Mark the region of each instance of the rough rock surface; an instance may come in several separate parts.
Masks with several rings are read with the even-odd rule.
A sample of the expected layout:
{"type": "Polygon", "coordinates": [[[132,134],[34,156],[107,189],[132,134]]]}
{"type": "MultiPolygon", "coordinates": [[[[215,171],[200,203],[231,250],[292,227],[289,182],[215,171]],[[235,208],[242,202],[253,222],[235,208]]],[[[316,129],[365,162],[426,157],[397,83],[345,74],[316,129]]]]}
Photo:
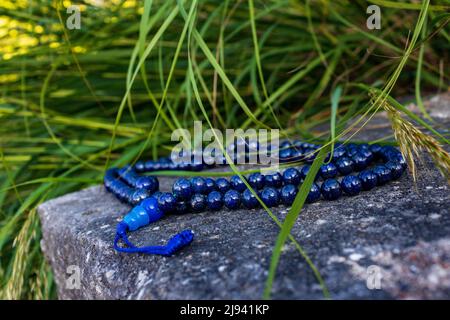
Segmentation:
{"type": "MultiPolygon", "coordinates": [[[[194,230],[196,237],[191,245],[172,257],[121,254],[114,251],[112,245],[116,224],[130,208],[118,201],[100,185],[46,202],[39,207],[43,233],[42,248],[53,269],[60,299],[260,299],[262,295],[273,247],[279,228],[263,210],[247,210],[210,212],[167,217],[156,223],[131,234],[130,239],[139,245],[162,244],[172,235],[186,228],[194,230]],[[79,285],[76,277],[80,270],[79,285]]],[[[345,197],[333,202],[322,201],[305,207],[291,232],[317,267],[334,299],[429,298],[450,299],[450,195],[448,185],[426,156],[419,168],[420,175],[416,188],[410,176],[405,175],[399,180],[354,197],[345,197]]],[[[293,245],[289,242],[284,249],[273,288],[273,299],[314,299],[323,297],[321,288],[308,265],[293,245]]],[[[445,128],[449,127],[449,95],[428,102],[445,128]]],[[[389,125],[386,119],[381,117],[375,123],[386,125],[386,130],[380,130],[377,124],[358,135],[358,139],[371,139],[386,135],[389,125]]],[[[284,219],[288,208],[279,207],[272,210],[280,219],[284,219]]],[[[173,178],[160,178],[162,189],[166,189],[173,183],[173,178]]]]}

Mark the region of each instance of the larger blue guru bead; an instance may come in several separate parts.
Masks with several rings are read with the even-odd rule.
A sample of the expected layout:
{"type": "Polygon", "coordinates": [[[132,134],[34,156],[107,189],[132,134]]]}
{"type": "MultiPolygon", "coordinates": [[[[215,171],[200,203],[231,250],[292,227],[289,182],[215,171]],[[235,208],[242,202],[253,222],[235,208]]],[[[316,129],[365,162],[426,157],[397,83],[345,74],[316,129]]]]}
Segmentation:
{"type": "Polygon", "coordinates": [[[172,191],[176,198],[182,200],[189,200],[193,193],[193,189],[191,183],[188,179],[182,178],[176,180],[172,187],[172,191]]]}
{"type": "Polygon", "coordinates": [[[251,186],[256,189],[262,189],[264,186],[264,176],[260,173],[253,173],[248,176],[248,181],[251,186]]]}
{"type": "Polygon", "coordinates": [[[245,207],[249,209],[251,209],[255,208],[259,206],[259,202],[256,197],[250,190],[251,189],[247,189],[243,192],[242,197],[242,202],[245,207]]]}
{"type": "Polygon", "coordinates": [[[361,181],[363,191],[364,190],[370,190],[377,186],[377,175],[371,170],[362,170],[358,175],[358,176],[361,181]]]}
{"type": "Polygon", "coordinates": [[[227,208],[232,209],[238,209],[241,203],[241,197],[239,192],[235,190],[231,189],[226,192],[224,196],[224,203],[227,208]]]}
{"type": "Polygon", "coordinates": [[[242,192],[247,188],[245,184],[238,175],[235,175],[230,178],[230,183],[233,189],[238,190],[236,191],[242,192]]]}
{"type": "Polygon", "coordinates": [[[315,202],[319,200],[321,196],[321,194],[319,186],[315,183],[314,182],[311,186],[311,188],[306,200],[307,203],[311,203],[315,202]]]}
{"type": "Polygon", "coordinates": [[[217,191],[213,191],[209,193],[207,197],[207,207],[211,210],[218,210],[222,208],[223,204],[223,198],[221,193],[217,191]]]}
{"type": "Polygon", "coordinates": [[[198,193],[197,193],[193,195],[190,201],[190,203],[191,207],[194,212],[199,212],[203,211],[206,207],[206,196],[202,194],[198,193]]]}
{"type": "Polygon", "coordinates": [[[174,196],[170,193],[164,192],[166,193],[162,193],[158,198],[158,201],[159,207],[163,212],[164,213],[170,213],[175,211],[176,200],[174,196]]]}
{"type": "Polygon", "coordinates": [[[300,173],[297,169],[293,168],[287,168],[283,173],[283,179],[285,184],[289,184],[297,186],[301,182],[301,178],[300,173]]]}
{"type": "Polygon", "coordinates": [[[149,217],[146,210],[141,206],[135,206],[123,219],[124,222],[128,225],[128,229],[131,231],[137,230],[139,228],[148,224],[149,224],[149,217]]]}
{"type": "Polygon", "coordinates": [[[216,187],[219,192],[224,193],[230,189],[230,184],[228,180],[224,178],[220,178],[216,180],[216,187]]]}
{"type": "Polygon", "coordinates": [[[142,176],[144,177],[139,177],[136,181],[135,187],[138,189],[145,189],[152,193],[158,190],[159,188],[159,183],[158,179],[152,176],[142,176]]]}
{"type": "Polygon", "coordinates": [[[290,184],[283,186],[280,192],[281,202],[288,206],[292,205],[298,192],[298,191],[297,187],[291,184],[290,184]]]}
{"type": "Polygon", "coordinates": [[[157,197],[153,196],[150,197],[146,199],[140,204],[146,211],[150,211],[154,209],[155,208],[159,208],[158,199],[157,197]]]}
{"type": "Polygon", "coordinates": [[[322,184],[321,188],[321,192],[324,198],[328,200],[335,200],[339,198],[342,194],[342,191],[340,185],[338,181],[334,179],[326,179],[322,184]]]}
{"type": "Polygon", "coordinates": [[[194,177],[190,180],[192,187],[192,189],[194,193],[199,193],[204,194],[208,191],[205,179],[201,177],[194,177]]]}
{"type": "Polygon", "coordinates": [[[269,187],[271,187],[278,188],[282,186],[283,180],[281,174],[277,172],[278,173],[270,174],[265,176],[265,185],[269,187]]]}
{"type": "Polygon", "coordinates": [[[279,196],[278,191],[274,188],[270,187],[266,187],[261,191],[261,195],[260,196],[263,202],[269,207],[273,207],[279,204],[279,196]]]}
{"type": "Polygon", "coordinates": [[[378,185],[381,185],[385,184],[390,181],[392,177],[391,174],[391,170],[385,166],[383,165],[377,165],[372,169],[375,174],[377,175],[377,179],[378,185]]]}
{"type": "Polygon", "coordinates": [[[344,177],[341,182],[341,187],[344,192],[349,195],[355,195],[361,192],[362,187],[362,183],[360,179],[358,177],[351,175],[347,175],[349,176],[344,177]]]}
{"type": "Polygon", "coordinates": [[[327,163],[329,164],[325,164],[320,167],[319,172],[321,176],[323,179],[334,178],[338,173],[338,171],[336,167],[333,163],[327,163]]]}
{"type": "Polygon", "coordinates": [[[351,173],[352,171],[353,173],[353,160],[347,157],[341,157],[343,158],[339,158],[335,163],[337,169],[341,175],[346,175],[351,173]]]}

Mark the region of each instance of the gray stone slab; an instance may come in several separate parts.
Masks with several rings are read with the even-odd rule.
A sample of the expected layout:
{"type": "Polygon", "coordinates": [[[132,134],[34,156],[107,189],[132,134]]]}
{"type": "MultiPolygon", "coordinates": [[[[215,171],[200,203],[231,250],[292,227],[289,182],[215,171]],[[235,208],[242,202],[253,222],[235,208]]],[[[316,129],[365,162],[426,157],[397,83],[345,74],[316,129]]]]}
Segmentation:
{"type": "MultiPolygon", "coordinates": [[[[130,208],[118,201],[101,186],[97,186],[48,201],[39,207],[43,235],[42,248],[53,269],[60,299],[258,299],[262,296],[272,251],[279,229],[264,210],[246,210],[210,212],[167,217],[156,223],[132,233],[129,238],[139,245],[162,244],[172,235],[188,227],[195,232],[195,240],[191,245],[172,257],[121,254],[114,251],[112,245],[116,225],[130,208]],[[73,288],[73,272],[80,269],[80,288],[73,288]]],[[[409,175],[387,185],[354,197],[345,197],[333,202],[322,201],[305,207],[291,232],[320,271],[333,299],[429,298],[450,299],[450,195],[448,186],[427,156],[419,168],[420,175],[416,186],[409,175]],[[368,289],[368,276],[374,267],[381,272],[380,289],[368,289]]],[[[323,297],[321,289],[311,270],[290,242],[284,248],[273,289],[273,299],[319,299],[323,297]]],[[[361,133],[361,138],[373,138],[381,132],[376,128],[361,133]]],[[[160,178],[161,188],[166,191],[173,182],[173,178],[160,178]]],[[[283,220],[288,208],[279,206],[272,211],[283,220]]],[[[450,101],[447,97],[439,102],[435,110],[442,107],[444,115],[450,101]]]]}

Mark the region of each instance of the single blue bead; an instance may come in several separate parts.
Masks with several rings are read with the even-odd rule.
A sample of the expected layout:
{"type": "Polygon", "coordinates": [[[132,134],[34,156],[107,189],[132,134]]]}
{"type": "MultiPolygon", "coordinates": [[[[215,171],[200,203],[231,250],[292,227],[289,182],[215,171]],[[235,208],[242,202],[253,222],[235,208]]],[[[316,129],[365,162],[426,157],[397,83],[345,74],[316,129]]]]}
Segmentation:
{"type": "Polygon", "coordinates": [[[251,186],[255,189],[262,189],[264,186],[264,180],[265,182],[264,176],[260,173],[253,173],[248,176],[248,181],[251,186]]]}
{"type": "Polygon", "coordinates": [[[288,206],[292,205],[298,192],[298,190],[296,186],[291,184],[286,184],[288,185],[283,186],[280,192],[281,201],[286,205],[288,206]]]}
{"type": "Polygon", "coordinates": [[[136,181],[135,187],[138,189],[145,189],[152,193],[158,190],[159,188],[159,182],[157,178],[152,176],[141,176],[143,177],[139,177],[136,181]]]}
{"type": "Polygon", "coordinates": [[[119,186],[119,187],[117,195],[120,200],[124,202],[131,203],[133,204],[133,197],[135,190],[125,185],[124,185],[119,186]]]}
{"type": "Polygon", "coordinates": [[[277,173],[265,175],[265,186],[277,188],[282,186],[283,181],[282,177],[280,173],[276,172],[277,173]]]}
{"type": "Polygon", "coordinates": [[[333,160],[337,161],[336,160],[341,158],[345,156],[346,155],[346,151],[344,147],[343,146],[339,146],[335,148],[333,152],[333,160]]]}
{"type": "Polygon", "coordinates": [[[368,167],[368,163],[369,165],[367,157],[365,156],[360,152],[359,152],[352,156],[353,164],[353,166],[354,170],[359,171],[361,171],[368,167]]]}
{"type": "Polygon", "coordinates": [[[220,178],[216,180],[216,186],[217,190],[223,194],[230,189],[230,184],[228,180],[224,178],[220,178]]]}
{"type": "Polygon", "coordinates": [[[358,175],[358,177],[361,181],[363,191],[364,190],[370,190],[377,186],[377,175],[371,170],[362,170],[358,175]]]}
{"type": "Polygon", "coordinates": [[[311,186],[310,192],[309,192],[307,197],[306,200],[307,203],[312,203],[320,199],[321,195],[320,189],[318,185],[315,183],[314,182],[311,186]]]}
{"type": "Polygon", "coordinates": [[[158,198],[158,201],[159,207],[163,212],[164,213],[170,213],[175,211],[176,200],[172,193],[164,192],[166,193],[162,193],[158,198]]]}
{"type": "Polygon", "coordinates": [[[190,179],[190,180],[193,192],[194,193],[199,193],[204,194],[207,192],[207,188],[205,179],[201,177],[194,177],[190,179]]]}
{"type": "Polygon", "coordinates": [[[288,149],[281,149],[279,153],[280,162],[286,162],[290,160],[292,156],[292,149],[290,148],[286,148],[288,149]]]}
{"type": "Polygon", "coordinates": [[[180,200],[189,200],[193,193],[193,189],[191,183],[188,179],[184,178],[180,178],[175,181],[175,182],[172,187],[172,191],[175,197],[180,200]]]}
{"type": "Polygon", "coordinates": [[[143,189],[136,189],[132,194],[130,201],[133,205],[136,205],[150,196],[150,194],[147,190],[143,189]]]}
{"type": "Polygon", "coordinates": [[[261,191],[261,195],[260,196],[262,201],[269,207],[273,207],[279,204],[279,196],[278,192],[275,188],[271,187],[266,187],[261,191]]]}
{"type": "Polygon", "coordinates": [[[399,162],[390,160],[384,165],[391,171],[392,179],[396,179],[400,178],[403,173],[405,169],[399,162]]]}
{"type": "Polygon", "coordinates": [[[123,221],[127,224],[130,231],[134,231],[141,227],[145,226],[145,225],[149,224],[149,216],[144,208],[140,206],[135,206],[129,213],[124,216],[123,221]]]}
{"type": "Polygon", "coordinates": [[[358,153],[360,149],[356,146],[352,147],[347,147],[346,154],[350,157],[352,157],[358,153]]]}
{"type": "Polygon", "coordinates": [[[326,179],[322,184],[321,188],[321,192],[324,198],[328,200],[335,200],[339,198],[342,194],[342,191],[340,185],[338,181],[334,179],[326,179]]]}
{"type": "Polygon", "coordinates": [[[247,189],[243,192],[242,197],[242,202],[245,207],[249,209],[257,208],[259,206],[259,202],[255,195],[249,190],[251,189],[247,189]]]}
{"type": "Polygon", "coordinates": [[[324,164],[320,167],[319,171],[320,175],[323,179],[334,178],[338,173],[337,167],[332,163],[327,163],[329,164],[324,164]]]}
{"type": "Polygon", "coordinates": [[[311,163],[313,162],[317,155],[317,152],[316,154],[315,149],[308,149],[304,151],[304,161],[307,163],[311,163]]]}
{"type": "Polygon", "coordinates": [[[206,196],[202,194],[198,193],[196,193],[191,197],[190,204],[191,207],[194,212],[199,212],[203,211],[206,207],[206,196]]]}
{"type": "Polygon", "coordinates": [[[353,175],[348,175],[343,178],[341,182],[341,187],[344,192],[349,195],[355,195],[361,192],[362,187],[362,183],[360,179],[357,177],[353,175]]]}
{"type": "Polygon", "coordinates": [[[179,215],[188,213],[190,210],[191,209],[189,201],[190,199],[188,200],[177,200],[177,202],[175,208],[175,212],[173,213],[179,214],[179,215]]]}
{"type": "Polygon", "coordinates": [[[383,165],[377,165],[372,169],[373,171],[377,176],[377,181],[378,185],[382,185],[388,182],[392,179],[392,177],[390,169],[383,165]]]}
{"type": "Polygon", "coordinates": [[[245,184],[238,175],[235,175],[231,177],[230,180],[231,187],[240,192],[243,192],[247,187],[245,184]]]}
{"type": "Polygon", "coordinates": [[[367,165],[369,165],[375,158],[373,154],[369,149],[369,148],[365,149],[361,149],[359,153],[365,157],[367,162],[367,165]]]}
{"type": "Polygon", "coordinates": [[[291,148],[291,142],[288,140],[284,140],[280,143],[279,148],[280,150],[289,148],[290,146],[291,148]]]}
{"type": "Polygon", "coordinates": [[[378,156],[382,148],[379,144],[373,144],[369,146],[369,150],[376,156],[378,156]]]}
{"type": "Polygon", "coordinates": [[[223,204],[223,198],[221,193],[217,191],[213,191],[209,193],[207,197],[207,207],[211,210],[218,210],[222,208],[223,204]]]}
{"type": "Polygon", "coordinates": [[[210,178],[205,178],[206,190],[207,188],[207,194],[215,190],[216,189],[216,185],[214,179],[210,178]]]}
{"type": "Polygon", "coordinates": [[[339,158],[335,163],[337,169],[341,175],[346,175],[351,173],[352,171],[353,173],[353,160],[347,157],[341,157],[343,158],[339,158]]]}
{"type": "Polygon", "coordinates": [[[145,170],[145,163],[142,161],[138,161],[135,165],[134,167],[137,172],[144,172],[145,170]]]}
{"type": "Polygon", "coordinates": [[[298,148],[293,148],[291,154],[291,160],[292,162],[299,161],[303,160],[304,156],[302,149],[298,148]]]}
{"type": "Polygon", "coordinates": [[[156,170],[154,169],[155,165],[155,162],[151,160],[144,162],[144,169],[146,172],[150,172],[156,170]]]}
{"type": "Polygon", "coordinates": [[[230,209],[238,209],[241,203],[241,196],[239,192],[235,190],[231,189],[226,192],[223,197],[225,206],[230,209]]]}
{"type": "Polygon", "coordinates": [[[285,184],[291,184],[297,186],[301,181],[301,176],[299,171],[295,168],[287,168],[283,173],[283,179],[285,184]]]}
{"type": "Polygon", "coordinates": [[[369,150],[370,148],[369,144],[367,143],[362,143],[357,146],[361,149],[359,150],[369,150]]]}
{"type": "Polygon", "coordinates": [[[300,175],[302,180],[304,180],[306,177],[310,169],[310,165],[304,165],[300,170],[300,175]]]}

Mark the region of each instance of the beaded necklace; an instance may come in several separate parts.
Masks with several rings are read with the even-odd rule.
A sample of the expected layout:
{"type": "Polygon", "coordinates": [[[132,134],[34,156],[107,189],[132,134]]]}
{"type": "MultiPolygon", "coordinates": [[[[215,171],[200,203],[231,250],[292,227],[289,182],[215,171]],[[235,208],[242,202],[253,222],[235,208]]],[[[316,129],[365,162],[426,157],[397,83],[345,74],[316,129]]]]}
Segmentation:
{"type": "MultiPolygon", "coordinates": [[[[104,184],[107,190],[113,193],[119,200],[134,206],[118,225],[114,242],[114,249],[120,252],[153,254],[169,256],[192,242],[194,235],[191,230],[185,230],[172,237],[165,246],[155,246],[137,247],[128,240],[127,234],[161,219],[165,214],[184,214],[189,212],[216,211],[224,207],[234,210],[241,207],[252,209],[260,207],[259,201],[237,174],[229,179],[223,178],[214,179],[198,177],[177,179],[172,187],[172,192],[160,192],[158,178],[139,174],[162,170],[179,170],[202,171],[206,164],[174,163],[168,158],[162,158],[156,161],[137,162],[134,166],[126,166],[122,168],[112,168],[107,171],[104,178],[104,184]]],[[[363,191],[367,191],[400,177],[406,169],[406,163],[400,152],[395,147],[363,144],[348,144],[335,147],[330,163],[322,164],[306,200],[307,203],[317,202],[320,198],[327,200],[336,200],[343,195],[353,196],[363,191]]],[[[244,178],[268,207],[274,207],[281,204],[288,206],[292,204],[298,192],[298,187],[306,177],[315,155],[314,151],[321,146],[308,143],[283,141],[280,145],[279,162],[302,161],[308,163],[300,168],[290,167],[283,171],[269,174],[253,173],[244,178]]]]}

